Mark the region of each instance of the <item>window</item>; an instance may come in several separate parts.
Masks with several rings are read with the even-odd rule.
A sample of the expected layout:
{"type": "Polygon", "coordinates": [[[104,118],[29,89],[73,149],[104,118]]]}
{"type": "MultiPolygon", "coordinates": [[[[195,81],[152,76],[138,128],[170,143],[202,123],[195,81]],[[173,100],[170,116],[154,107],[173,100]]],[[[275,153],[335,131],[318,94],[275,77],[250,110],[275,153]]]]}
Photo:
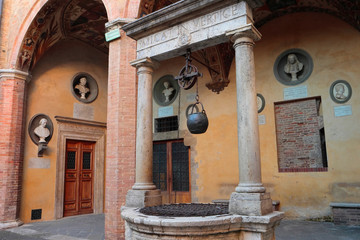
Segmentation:
{"type": "Polygon", "coordinates": [[[176,116],[170,116],[172,117],[159,118],[155,119],[155,133],[160,132],[177,131],[179,127],[178,122],[178,117],[176,116]]]}
{"type": "Polygon", "coordinates": [[[322,171],[327,171],[327,159],[326,152],[325,133],[323,121],[323,117],[321,115],[321,98],[318,97],[291,101],[275,103],[275,114],[278,156],[279,172],[299,172],[322,171]]]}

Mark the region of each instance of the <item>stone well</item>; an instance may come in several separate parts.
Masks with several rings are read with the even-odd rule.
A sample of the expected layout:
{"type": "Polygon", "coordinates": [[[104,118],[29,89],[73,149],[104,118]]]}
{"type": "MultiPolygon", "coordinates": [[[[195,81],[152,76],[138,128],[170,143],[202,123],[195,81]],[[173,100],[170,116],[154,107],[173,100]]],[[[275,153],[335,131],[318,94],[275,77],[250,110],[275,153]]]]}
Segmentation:
{"type": "Polygon", "coordinates": [[[235,239],[240,240],[244,239],[249,240],[271,240],[275,239],[274,234],[274,229],[280,222],[283,217],[283,212],[275,212],[262,216],[248,216],[232,214],[226,214],[201,217],[174,217],[154,216],[146,215],[139,212],[140,208],[133,208],[123,207],[122,212],[122,217],[126,222],[126,240],[140,240],[163,239],[169,240],[188,239],[194,240],[197,239],[214,239],[218,240],[223,239],[230,240],[235,239]]]}

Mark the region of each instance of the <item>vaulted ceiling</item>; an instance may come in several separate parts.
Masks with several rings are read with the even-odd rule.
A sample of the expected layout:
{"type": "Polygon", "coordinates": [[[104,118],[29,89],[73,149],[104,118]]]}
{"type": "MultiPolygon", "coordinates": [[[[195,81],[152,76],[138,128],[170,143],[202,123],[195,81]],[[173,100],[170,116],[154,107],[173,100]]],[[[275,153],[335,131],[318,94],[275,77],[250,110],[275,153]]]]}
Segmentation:
{"type": "MultiPolygon", "coordinates": [[[[288,14],[299,12],[321,12],[330,14],[340,18],[360,31],[360,0],[262,0],[264,5],[254,10],[254,17],[255,25],[258,27],[275,18],[288,14]]],[[[178,0],[142,0],[140,6],[138,16],[141,17],[165,7],[171,4],[180,1],[178,0]]]]}
{"type": "Polygon", "coordinates": [[[108,52],[108,47],[104,37],[105,33],[105,24],[108,20],[105,8],[101,0],[49,0],[39,12],[31,24],[24,39],[22,46],[22,50],[19,55],[19,68],[23,70],[31,69],[44,53],[57,42],[62,39],[69,38],[76,39],[91,45],[104,52],[108,52]]]}

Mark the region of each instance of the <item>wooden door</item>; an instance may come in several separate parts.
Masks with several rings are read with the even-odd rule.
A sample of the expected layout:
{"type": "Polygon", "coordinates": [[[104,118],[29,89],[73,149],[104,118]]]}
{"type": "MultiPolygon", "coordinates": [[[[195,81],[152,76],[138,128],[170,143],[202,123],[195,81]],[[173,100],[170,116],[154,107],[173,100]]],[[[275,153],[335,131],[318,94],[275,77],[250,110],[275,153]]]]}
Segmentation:
{"type": "Polygon", "coordinates": [[[190,178],[190,148],[184,145],[183,140],[171,140],[173,141],[155,142],[153,146],[154,147],[153,156],[153,179],[155,184],[162,192],[162,197],[163,203],[191,203],[190,178]]]}
{"type": "Polygon", "coordinates": [[[64,200],[64,216],[69,216],[89,213],[93,213],[93,168],[95,142],[90,142],[68,140],[66,150],[65,173],[64,200]]]}

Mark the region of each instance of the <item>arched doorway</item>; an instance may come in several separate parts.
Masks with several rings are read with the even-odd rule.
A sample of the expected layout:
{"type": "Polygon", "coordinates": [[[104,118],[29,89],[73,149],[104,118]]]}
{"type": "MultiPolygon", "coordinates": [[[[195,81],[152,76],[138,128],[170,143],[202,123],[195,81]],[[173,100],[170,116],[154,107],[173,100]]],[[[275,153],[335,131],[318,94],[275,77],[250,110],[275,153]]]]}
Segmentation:
{"type": "Polygon", "coordinates": [[[26,103],[25,128],[30,130],[29,121],[34,115],[43,114],[49,117],[53,124],[53,138],[47,142],[47,148],[44,152],[42,157],[38,156],[38,148],[30,139],[31,130],[26,131],[24,137],[24,160],[22,190],[20,210],[20,218],[25,222],[36,220],[50,220],[63,217],[65,208],[86,208],[86,211],[76,211],[75,214],[88,213],[103,213],[104,186],[105,143],[107,112],[108,46],[105,40],[105,24],[108,20],[105,8],[101,0],[93,0],[89,1],[77,0],[61,1],[53,0],[46,3],[39,11],[30,25],[22,43],[17,62],[17,68],[22,70],[31,72],[32,77],[26,88],[26,103]],[[91,162],[91,172],[75,174],[75,185],[66,184],[66,171],[69,167],[66,147],[71,142],[92,143],[91,162]],[[82,96],[78,86],[82,77],[87,80],[85,85],[86,93],[82,96]],[[69,197],[75,197],[76,204],[66,205],[65,202],[69,202],[69,197]],[[84,192],[87,199],[86,203],[78,199],[84,199],[84,192]],[[90,182],[85,177],[91,178],[90,182]]]}

